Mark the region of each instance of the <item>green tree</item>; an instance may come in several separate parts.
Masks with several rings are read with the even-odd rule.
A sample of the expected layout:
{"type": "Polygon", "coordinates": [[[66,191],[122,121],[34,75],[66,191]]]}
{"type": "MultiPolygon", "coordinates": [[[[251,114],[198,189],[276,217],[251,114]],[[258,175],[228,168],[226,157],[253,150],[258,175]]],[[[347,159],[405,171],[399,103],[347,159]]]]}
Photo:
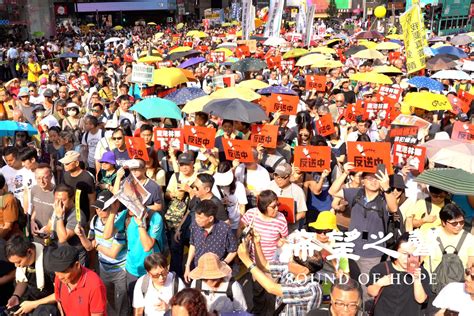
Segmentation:
{"type": "Polygon", "coordinates": [[[335,0],[330,0],[328,7],[326,11],[329,17],[336,17],[338,13],[338,12],[335,0]]]}

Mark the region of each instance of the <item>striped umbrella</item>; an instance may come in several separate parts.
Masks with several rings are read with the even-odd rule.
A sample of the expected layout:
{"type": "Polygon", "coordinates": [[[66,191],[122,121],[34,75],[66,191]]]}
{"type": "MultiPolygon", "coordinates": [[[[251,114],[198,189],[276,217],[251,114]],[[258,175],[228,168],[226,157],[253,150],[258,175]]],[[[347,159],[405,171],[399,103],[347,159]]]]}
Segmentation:
{"type": "Polygon", "coordinates": [[[474,174],[468,172],[461,169],[445,168],[437,168],[431,169],[425,171],[419,176],[414,180],[417,182],[422,183],[433,186],[446,191],[454,194],[465,195],[474,195],[474,174]]]}

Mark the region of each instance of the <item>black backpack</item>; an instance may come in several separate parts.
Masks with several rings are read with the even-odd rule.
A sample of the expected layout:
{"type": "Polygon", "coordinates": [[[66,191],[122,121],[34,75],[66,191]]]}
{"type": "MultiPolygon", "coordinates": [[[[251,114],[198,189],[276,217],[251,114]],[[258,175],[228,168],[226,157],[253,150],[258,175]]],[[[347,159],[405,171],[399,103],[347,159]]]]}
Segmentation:
{"type": "Polygon", "coordinates": [[[205,295],[209,295],[211,292],[214,293],[218,293],[223,294],[225,293],[228,298],[233,302],[234,300],[233,294],[232,287],[235,281],[235,279],[234,278],[230,278],[230,279],[228,282],[228,286],[225,292],[219,291],[202,290],[202,279],[200,279],[196,280],[195,288],[198,290],[199,290],[205,294],[205,295]]]}

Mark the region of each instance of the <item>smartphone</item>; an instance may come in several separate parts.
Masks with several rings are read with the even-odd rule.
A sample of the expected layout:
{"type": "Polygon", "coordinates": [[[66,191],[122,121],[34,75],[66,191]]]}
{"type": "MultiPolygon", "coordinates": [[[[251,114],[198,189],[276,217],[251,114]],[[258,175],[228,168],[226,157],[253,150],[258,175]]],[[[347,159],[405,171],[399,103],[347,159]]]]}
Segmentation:
{"type": "Polygon", "coordinates": [[[376,174],[380,174],[380,170],[382,174],[385,174],[386,170],[386,168],[385,164],[382,163],[377,165],[377,170],[376,174]]]}
{"type": "Polygon", "coordinates": [[[415,270],[419,268],[420,264],[420,256],[408,255],[407,262],[407,272],[411,274],[414,274],[415,270]]]}

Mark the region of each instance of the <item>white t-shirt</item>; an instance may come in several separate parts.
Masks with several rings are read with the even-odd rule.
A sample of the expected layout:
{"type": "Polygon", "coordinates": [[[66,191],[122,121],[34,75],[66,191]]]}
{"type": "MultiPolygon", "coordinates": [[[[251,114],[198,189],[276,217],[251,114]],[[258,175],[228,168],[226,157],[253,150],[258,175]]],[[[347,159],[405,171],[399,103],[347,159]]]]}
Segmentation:
{"type": "Polygon", "coordinates": [[[33,172],[25,168],[22,168],[18,170],[14,169],[7,165],[3,166],[0,172],[4,175],[9,192],[13,193],[15,197],[19,199],[22,204],[23,202],[23,196],[24,188],[27,187],[31,188],[34,185],[36,185],[36,180],[33,172]]]}
{"type": "MultiPolygon", "coordinates": [[[[207,292],[203,292],[207,302],[207,307],[210,312],[215,310],[220,313],[236,311],[246,311],[247,307],[244,295],[240,284],[236,281],[232,284],[232,288],[233,302],[231,303],[226,294],[229,282],[225,280],[219,285],[219,287],[216,291],[220,293],[208,292],[210,288],[203,280],[201,290],[205,290],[207,292]]],[[[196,288],[196,280],[193,281],[190,287],[192,288],[196,288]]]]}
{"type": "Polygon", "coordinates": [[[99,130],[94,134],[90,132],[86,132],[83,136],[82,141],[82,145],[87,145],[88,147],[88,163],[91,168],[95,168],[95,156],[97,145],[102,138],[103,133],[101,129],[97,129],[99,130]],[[86,138],[86,134],[87,136],[87,141],[86,138]]]}
{"type": "MultiPolygon", "coordinates": [[[[269,188],[270,182],[270,176],[268,172],[265,168],[260,165],[257,165],[257,169],[253,170],[247,169],[247,189],[255,193],[258,193],[269,188]]],[[[244,183],[245,172],[246,168],[245,164],[241,164],[236,168],[235,175],[236,179],[241,182],[244,183]]]]}
{"type": "Polygon", "coordinates": [[[37,97],[30,95],[30,96],[29,100],[30,104],[43,104],[44,102],[44,96],[41,94],[40,93],[37,97]]]}
{"type": "Polygon", "coordinates": [[[470,295],[466,292],[464,287],[464,283],[458,282],[454,282],[445,286],[437,296],[433,302],[433,305],[438,308],[459,312],[459,316],[469,316],[473,314],[474,306],[474,302],[470,295]]]}
{"type": "MultiPolygon", "coordinates": [[[[229,195],[229,187],[223,187],[222,191],[224,195],[228,201],[227,209],[230,222],[232,229],[238,229],[240,221],[240,205],[246,205],[248,202],[244,185],[240,182],[236,180],[236,187],[235,191],[233,195],[229,195]]],[[[219,190],[215,184],[211,192],[222,201],[224,197],[222,197],[219,190]]]]}
{"type": "MultiPolygon", "coordinates": [[[[133,303],[133,308],[140,308],[144,307],[144,316],[160,316],[164,315],[166,311],[159,311],[155,310],[155,304],[159,304],[159,300],[162,300],[168,304],[173,295],[173,288],[174,284],[173,279],[173,273],[168,271],[168,275],[165,284],[162,288],[158,290],[155,288],[151,279],[149,283],[148,288],[144,298],[143,296],[141,287],[143,282],[144,276],[140,277],[137,281],[134,288],[133,303]]],[[[184,283],[179,278],[178,292],[185,287],[184,283]]]]}

